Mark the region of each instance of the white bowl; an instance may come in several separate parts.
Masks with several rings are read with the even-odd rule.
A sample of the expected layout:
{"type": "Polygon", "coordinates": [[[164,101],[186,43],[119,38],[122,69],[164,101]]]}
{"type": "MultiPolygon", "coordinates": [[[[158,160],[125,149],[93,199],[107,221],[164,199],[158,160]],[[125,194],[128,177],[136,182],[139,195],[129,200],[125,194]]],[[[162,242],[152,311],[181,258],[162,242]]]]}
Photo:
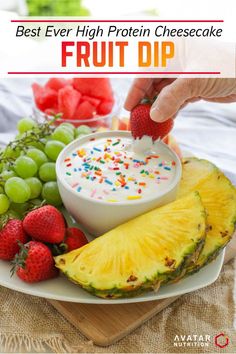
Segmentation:
{"type": "Polygon", "coordinates": [[[176,173],[171,183],[166,188],[166,190],[159,192],[151,197],[143,199],[126,202],[121,202],[111,203],[101,200],[97,200],[90,197],[82,195],[73,190],[64,179],[61,166],[66,157],[70,154],[77,148],[91,139],[91,137],[98,139],[101,138],[120,137],[131,138],[130,132],[122,131],[110,131],[108,132],[95,133],[83,137],[76,140],[67,146],[60,154],[57,160],[56,167],[57,178],[59,190],[64,204],[66,208],[76,221],[83,225],[93,236],[98,236],[119,225],[135,217],[155,208],[171,202],[171,201],[175,200],[179,181],[180,183],[182,169],[180,159],[165,143],[159,142],[158,151],[161,149],[168,152],[171,156],[176,165],[176,173]]]}

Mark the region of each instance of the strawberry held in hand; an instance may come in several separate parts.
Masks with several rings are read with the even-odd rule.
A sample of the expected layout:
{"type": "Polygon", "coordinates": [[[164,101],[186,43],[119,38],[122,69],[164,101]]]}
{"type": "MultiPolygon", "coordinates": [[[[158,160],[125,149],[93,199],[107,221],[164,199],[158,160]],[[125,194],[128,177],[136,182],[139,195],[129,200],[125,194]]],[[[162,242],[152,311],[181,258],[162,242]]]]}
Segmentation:
{"type": "Polygon", "coordinates": [[[88,241],[84,233],[79,229],[74,227],[71,227],[66,229],[66,237],[64,242],[67,246],[67,248],[66,252],[69,252],[75,249],[77,249],[83,246],[88,243],[88,241]]]}
{"type": "Polygon", "coordinates": [[[65,222],[62,214],[54,207],[50,205],[47,205],[32,211],[26,216],[23,222],[23,226],[25,231],[33,238],[40,241],[44,242],[53,243],[60,243],[63,241],[65,234],[65,222]]]}
{"type": "Polygon", "coordinates": [[[13,262],[14,266],[12,270],[12,274],[16,269],[16,273],[19,278],[24,281],[30,283],[38,282],[44,280],[50,279],[57,276],[58,272],[54,265],[54,260],[50,250],[47,246],[40,242],[35,241],[31,241],[24,245],[21,245],[21,249],[19,254],[15,258],[13,262]]]}
{"type": "Polygon", "coordinates": [[[27,242],[27,236],[23,228],[22,221],[14,219],[10,219],[6,224],[1,230],[0,233],[0,259],[5,260],[12,260],[19,251],[20,248],[18,242],[21,242],[22,244],[27,242]]]}
{"type": "Polygon", "coordinates": [[[142,103],[138,105],[131,111],[130,122],[132,136],[136,139],[137,138],[141,138],[145,135],[152,137],[153,141],[158,139],[162,139],[169,134],[174,124],[173,119],[168,119],[167,121],[159,123],[153,121],[150,117],[150,113],[151,105],[148,103],[142,103]]]}

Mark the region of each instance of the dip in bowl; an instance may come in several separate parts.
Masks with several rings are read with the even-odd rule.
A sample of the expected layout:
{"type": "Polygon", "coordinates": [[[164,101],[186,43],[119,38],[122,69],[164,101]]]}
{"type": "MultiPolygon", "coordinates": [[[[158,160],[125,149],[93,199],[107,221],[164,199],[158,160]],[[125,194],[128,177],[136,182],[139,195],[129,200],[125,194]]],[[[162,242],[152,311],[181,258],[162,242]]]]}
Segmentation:
{"type": "Polygon", "coordinates": [[[152,145],[151,140],[135,142],[129,132],[117,131],[112,131],[92,134],[78,139],[66,147],[59,156],[56,165],[58,184],[64,205],[76,221],[83,225],[92,235],[98,236],[120,224],[161,205],[167,204],[175,199],[178,186],[181,176],[181,163],[177,155],[166,145],[159,140],[152,145]]]}

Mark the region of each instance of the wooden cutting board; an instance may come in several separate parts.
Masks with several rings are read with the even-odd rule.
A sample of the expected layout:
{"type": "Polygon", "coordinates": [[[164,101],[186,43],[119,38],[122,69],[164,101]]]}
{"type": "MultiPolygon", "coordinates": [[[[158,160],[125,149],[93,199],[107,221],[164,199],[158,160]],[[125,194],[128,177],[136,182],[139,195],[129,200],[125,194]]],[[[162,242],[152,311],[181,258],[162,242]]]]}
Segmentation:
{"type": "MultiPolygon", "coordinates": [[[[125,336],[171,304],[178,298],[178,296],[160,300],[141,303],[128,304],[104,305],[82,304],[48,300],[61,314],[85,336],[95,344],[101,346],[109,346],[125,336]]],[[[236,255],[236,235],[227,247],[225,258],[225,264],[236,255]]]]}

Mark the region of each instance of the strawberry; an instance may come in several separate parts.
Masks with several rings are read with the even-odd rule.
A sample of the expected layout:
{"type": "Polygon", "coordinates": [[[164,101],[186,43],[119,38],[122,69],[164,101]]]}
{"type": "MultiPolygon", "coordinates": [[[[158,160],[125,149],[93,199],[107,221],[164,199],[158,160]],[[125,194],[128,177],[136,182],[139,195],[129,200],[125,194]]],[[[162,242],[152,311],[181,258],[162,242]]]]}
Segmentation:
{"type": "Polygon", "coordinates": [[[28,213],[28,214],[23,221],[23,225],[24,229],[33,239],[44,242],[55,243],[59,243],[63,241],[65,234],[65,222],[62,214],[54,207],[50,205],[47,205],[40,208],[34,210],[28,213]]]}
{"type": "Polygon", "coordinates": [[[12,272],[16,271],[17,276],[22,280],[29,283],[39,282],[40,281],[49,279],[57,276],[58,272],[54,264],[54,260],[50,250],[47,246],[40,242],[35,241],[31,241],[26,244],[21,246],[20,253],[16,255],[16,256],[13,262],[14,266],[12,272]]]}
{"type": "Polygon", "coordinates": [[[162,139],[172,130],[174,124],[173,119],[168,119],[167,121],[158,123],[153,121],[150,117],[150,111],[151,105],[147,103],[142,103],[138,105],[131,111],[130,122],[132,136],[135,138],[140,138],[145,135],[152,137],[153,141],[157,140],[158,138],[162,139]]]}
{"type": "Polygon", "coordinates": [[[23,225],[21,220],[14,219],[10,219],[5,225],[0,232],[0,259],[5,260],[12,260],[19,251],[20,248],[18,242],[25,243],[27,242],[27,236],[23,228],[23,225]]]}
{"type": "Polygon", "coordinates": [[[88,243],[88,241],[84,233],[79,229],[74,227],[71,227],[66,229],[66,236],[64,242],[67,246],[67,248],[66,252],[69,252],[73,250],[81,247],[88,243]]]}

